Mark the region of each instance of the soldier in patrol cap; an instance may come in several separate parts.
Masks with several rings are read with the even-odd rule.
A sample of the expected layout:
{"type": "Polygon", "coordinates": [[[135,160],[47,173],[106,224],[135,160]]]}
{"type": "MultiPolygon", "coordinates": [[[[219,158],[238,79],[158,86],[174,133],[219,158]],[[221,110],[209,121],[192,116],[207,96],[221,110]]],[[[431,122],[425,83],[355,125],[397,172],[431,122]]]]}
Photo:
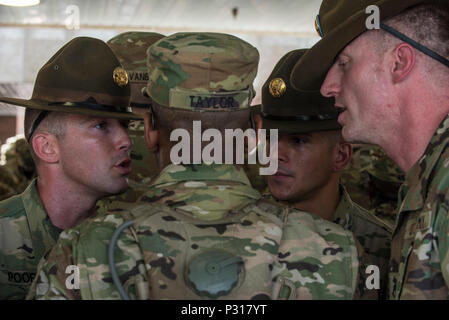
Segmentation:
{"type": "Polygon", "coordinates": [[[125,110],[129,106],[130,90],[126,73],[109,47],[101,40],[85,37],[77,37],[65,44],[38,72],[32,97],[28,100],[2,97],[0,101],[26,107],[24,128],[27,141],[30,145],[38,176],[23,193],[0,202],[0,231],[2,239],[0,243],[0,299],[24,299],[35,274],[37,264],[46,251],[52,247],[61,231],[74,226],[95,213],[95,202],[102,197],[123,192],[128,188],[127,177],[130,171],[129,151],[132,143],[126,131],[128,121],[136,117],[125,110]]]}
{"type": "MultiPolygon", "coordinates": [[[[188,164],[190,159],[174,165],[170,155],[175,142],[168,139],[174,131],[189,135],[187,150],[192,151],[192,132],[196,121],[201,121],[201,132],[213,129],[223,133],[225,129],[246,129],[250,127],[250,104],[254,94],[252,84],[257,72],[259,57],[257,49],[237,37],[218,33],[178,33],[157,41],[148,50],[149,82],[146,90],[153,102],[153,112],[145,114],[145,140],[150,151],[156,152],[161,172],[152,182],[136,207],[89,219],[73,229],[64,231],[53,250],[39,268],[40,272],[28,298],[106,299],[268,299],[352,299],[355,295],[359,264],[358,251],[354,237],[340,226],[311,215],[265,200],[251,185],[244,171],[237,165],[217,162],[188,164]],[[65,288],[65,269],[70,263],[80,266],[80,290],[65,288]]],[[[198,152],[206,150],[204,144],[198,152]]]]}
{"type": "Polygon", "coordinates": [[[449,0],[410,0],[406,1],[386,0],[355,1],[349,0],[323,0],[316,22],[322,38],[297,62],[292,73],[292,84],[299,90],[304,91],[321,87],[323,96],[335,98],[335,106],[343,112],[339,116],[343,137],[351,142],[378,144],[406,175],[404,183],[399,191],[398,212],[395,230],[392,237],[389,277],[389,298],[394,299],[449,299],[449,174],[447,168],[449,153],[449,40],[449,0]]]}
{"type": "Polygon", "coordinates": [[[289,80],[294,63],[306,52],[305,48],[289,52],[281,58],[262,88],[262,115],[256,118],[256,126],[262,126],[266,129],[279,129],[278,154],[278,171],[273,175],[267,177],[269,189],[272,196],[294,208],[319,216],[324,219],[334,222],[353,232],[364,248],[366,254],[370,256],[370,263],[378,266],[383,276],[381,286],[384,290],[378,293],[385,292],[391,230],[388,226],[368,211],[352,201],[344,186],[339,183],[340,175],[351,159],[352,146],[341,138],[341,127],[337,121],[338,114],[331,99],[322,97],[319,92],[301,93],[293,89],[289,80]]]}

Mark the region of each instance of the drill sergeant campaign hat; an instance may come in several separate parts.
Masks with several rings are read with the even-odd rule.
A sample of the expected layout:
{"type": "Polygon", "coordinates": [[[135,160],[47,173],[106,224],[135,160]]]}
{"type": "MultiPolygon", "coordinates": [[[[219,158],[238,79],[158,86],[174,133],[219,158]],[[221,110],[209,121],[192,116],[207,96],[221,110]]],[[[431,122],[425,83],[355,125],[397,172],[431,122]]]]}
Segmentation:
{"type": "Polygon", "coordinates": [[[153,101],[160,105],[167,107],[201,112],[208,111],[232,111],[250,108],[250,103],[255,95],[252,83],[257,73],[259,58],[258,50],[243,40],[231,35],[218,33],[177,33],[160,40],[151,46],[147,53],[148,61],[149,79],[146,91],[153,101]]]}
{"type": "Polygon", "coordinates": [[[304,91],[310,91],[319,90],[324,80],[328,70],[330,69],[339,53],[353,40],[367,30],[366,22],[372,11],[366,10],[370,5],[374,5],[379,8],[380,28],[405,42],[449,67],[449,61],[437,53],[407,37],[391,27],[381,22],[387,19],[393,17],[414,6],[422,4],[437,4],[449,6],[449,0],[337,0],[323,0],[320,10],[315,22],[315,28],[322,39],[315,44],[296,64],[291,75],[291,80],[292,84],[297,90],[304,91]]]}
{"type": "Polygon", "coordinates": [[[148,71],[146,63],[146,52],[149,46],[165,36],[161,34],[152,32],[138,32],[133,31],[121,33],[106,42],[115,54],[124,69],[127,71],[131,90],[131,97],[130,106],[135,113],[136,108],[142,108],[149,109],[149,105],[151,104],[151,99],[147,96],[143,94],[142,90],[146,87],[148,80],[148,71]]]}
{"type": "Polygon", "coordinates": [[[295,64],[298,60],[308,49],[298,49],[288,53],[281,58],[264,84],[262,88],[262,115],[264,129],[277,129],[281,132],[288,133],[305,133],[318,131],[335,130],[342,129],[337,120],[339,112],[334,107],[334,99],[321,96],[320,92],[299,92],[292,87],[290,80],[290,75],[295,64]]]}
{"type": "Polygon", "coordinates": [[[0,101],[32,109],[43,110],[33,120],[30,132],[26,132],[25,136],[28,140],[39,124],[49,112],[53,111],[82,114],[109,118],[130,119],[138,119],[138,117],[126,111],[129,104],[130,94],[130,87],[127,74],[110,48],[101,40],[88,37],[77,37],[68,42],[51,57],[39,71],[37,75],[32,96],[29,100],[24,99],[0,97],[0,101]]]}

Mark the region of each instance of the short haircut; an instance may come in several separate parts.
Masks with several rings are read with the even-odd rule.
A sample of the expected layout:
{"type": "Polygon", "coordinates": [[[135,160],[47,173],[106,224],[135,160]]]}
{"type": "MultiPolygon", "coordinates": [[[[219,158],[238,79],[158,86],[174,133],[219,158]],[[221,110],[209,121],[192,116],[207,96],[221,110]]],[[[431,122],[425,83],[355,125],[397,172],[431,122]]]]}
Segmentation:
{"type": "MultiPolygon", "coordinates": [[[[419,5],[411,8],[399,14],[384,21],[386,25],[390,26],[412,39],[434,51],[445,58],[449,60],[449,8],[444,5],[419,5]]],[[[402,41],[385,31],[381,30],[376,34],[380,36],[378,43],[378,49],[385,53],[390,48],[396,45],[402,41]]],[[[436,72],[443,72],[447,77],[449,74],[449,69],[445,67],[440,63],[417,50],[419,55],[427,57],[425,66],[426,70],[430,75],[436,72]]]]}
{"type": "MultiPolygon", "coordinates": [[[[31,154],[35,163],[38,159],[31,144],[33,138],[37,133],[42,132],[46,132],[51,134],[57,137],[58,139],[63,137],[65,135],[66,125],[66,118],[68,114],[63,112],[49,112],[45,118],[40,122],[29,139],[30,147],[31,154]]],[[[42,110],[38,110],[26,108],[24,122],[24,129],[25,133],[31,132],[30,131],[34,122],[42,110]]]]}

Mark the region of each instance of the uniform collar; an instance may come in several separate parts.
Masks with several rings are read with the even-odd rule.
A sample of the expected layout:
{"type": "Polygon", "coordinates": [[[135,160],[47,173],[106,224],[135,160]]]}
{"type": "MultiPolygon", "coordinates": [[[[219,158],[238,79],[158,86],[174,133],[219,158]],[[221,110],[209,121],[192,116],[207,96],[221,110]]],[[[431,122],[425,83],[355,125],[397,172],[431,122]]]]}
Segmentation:
{"type": "Polygon", "coordinates": [[[239,182],[250,187],[251,184],[242,168],[239,168],[234,165],[228,165],[224,164],[220,165],[213,164],[209,165],[205,164],[195,165],[178,165],[170,164],[162,170],[151,185],[155,186],[167,183],[173,183],[187,181],[202,181],[206,180],[211,181],[230,181],[239,182]]]}
{"type": "Polygon", "coordinates": [[[51,222],[40,197],[37,188],[37,177],[30,184],[21,195],[21,197],[26,214],[30,230],[31,238],[36,256],[42,256],[49,249],[54,246],[59,235],[62,230],[54,226],[51,222]]]}
{"type": "Polygon", "coordinates": [[[407,211],[412,211],[421,209],[424,204],[424,200],[427,196],[429,183],[431,180],[431,176],[440,159],[442,153],[445,149],[449,141],[449,114],[443,120],[432,137],[424,153],[418,161],[413,166],[407,174],[405,181],[399,192],[399,202],[401,205],[398,212],[407,211]]]}
{"type": "Polygon", "coordinates": [[[186,213],[199,220],[208,221],[217,221],[225,217],[232,212],[236,212],[261,198],[260,193],[252,187],[243,169],[233,165],[210,165],[203,164],[199,165],[170,165],[165,168],[150,186],[149,190],[141,197],[141,201],[152,202],[157,202],[186,213]]]}
{"type": "Polygon", "coordinates": [[[340,200],[336,210],[333,217],[333,222],[338,224],[344,227],[344,228],[348,229],[352,222],[351,214],[353,207],[354,209],[354,204],[348,193],[345,188],[342,184],[339,185],[340,195],[340,200]]]}

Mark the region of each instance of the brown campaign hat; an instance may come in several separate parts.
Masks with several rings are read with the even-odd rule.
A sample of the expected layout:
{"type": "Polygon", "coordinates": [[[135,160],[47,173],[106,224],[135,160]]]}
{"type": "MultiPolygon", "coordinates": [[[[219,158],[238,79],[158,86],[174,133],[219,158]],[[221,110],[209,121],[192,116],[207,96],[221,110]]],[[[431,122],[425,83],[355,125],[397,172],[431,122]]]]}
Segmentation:
{"type": "Polygon", "coordinates": [[[342,49],[358,36],[367,30],[366,21],[371,14],[366,12],[368,6],[375,5],[379,8],[380,21],[390,18],[399,14],[407,9],[420,4],[442,4],[448,6],[449,0],[340,0],[323,0],[315,24],[315,26],[322,39],[318,42],[296,63],[291,76],[292,85],[298,90],[303,91],[308,91],[319,90],[323,82],[328,71],[333,64],[336,57],[342,49]]]}
{"type": "Polygon", "coordinates": [[[290,80],[290,76],[293,68],[296,62],[308,50],[304,49],[298,49],[290,52],[283,56],[274,68],[271,74],[262,87],[262,116],[264,129],[277,129],[281,132],[290,133],[305,133],[318,131],[335,130],[342,129],[337,120],[338,116],[338,112],[334,105],[334,99],[322,97],[319,91],[311,92],[299,92],[292,87],[290,80]]]}
{"type": "Polygon", "coordinates": [[[118,60],[106,43],[98,39],[87,37],[77,37],[70,41],[57,51],[39,71],[37,75],[31,99],[24,99],[0,97],[0,101],[11,104],[46,111],[53,111],[83,114],[102,117],[126,119],[139,119],[139,117],[126,111],[130,101],[130,87],[127,73],[121,66],[118,60]]]}

